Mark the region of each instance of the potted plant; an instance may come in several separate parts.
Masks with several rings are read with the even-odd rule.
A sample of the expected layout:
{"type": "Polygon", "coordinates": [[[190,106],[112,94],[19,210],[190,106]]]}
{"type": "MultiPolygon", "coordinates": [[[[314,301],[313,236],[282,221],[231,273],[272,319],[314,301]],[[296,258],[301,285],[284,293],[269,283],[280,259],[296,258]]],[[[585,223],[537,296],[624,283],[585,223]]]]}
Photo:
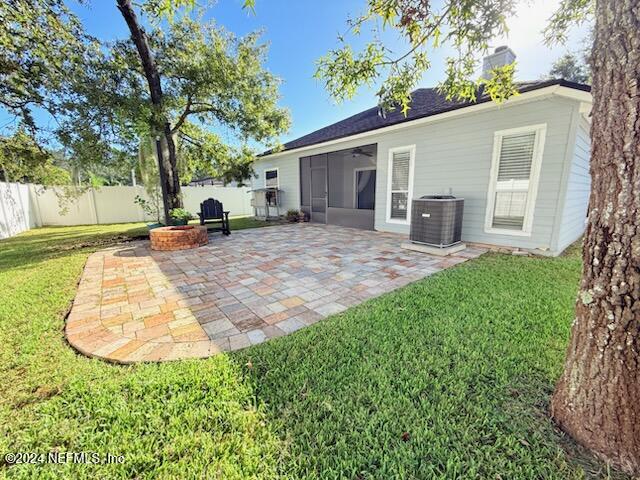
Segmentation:
{"type": "Polygon", "coordinates": [[[169,214],[172,220],[173,225],[179,226],[188,224],[188,221],[194,218],[192,214],[183,208],[175,208],[170,210],[169,214]]]}
{"type": "Polygon", "coordinates": [[[300,214],[298,210],[294,209],[291,209],[287,211],[286,216],[287,222],[288,220],[291,224],[292,223],[298,222],[300,214]]]}
{"type": "Polygon", "coordinates": [[[299,222],[309,222],[310,217],[308,212],[303,211],[301,210],[299,214],[299,222]]]}

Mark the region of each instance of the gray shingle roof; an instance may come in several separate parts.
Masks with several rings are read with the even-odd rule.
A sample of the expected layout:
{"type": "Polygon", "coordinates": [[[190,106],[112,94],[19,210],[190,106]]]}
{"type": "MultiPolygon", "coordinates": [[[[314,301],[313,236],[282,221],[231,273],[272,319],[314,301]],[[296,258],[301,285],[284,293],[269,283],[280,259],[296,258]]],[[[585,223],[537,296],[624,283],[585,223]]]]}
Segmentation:
{"type": "MultiPolygon", "coordinates": [[[[284,144],[284,150],[290,150],[350,136],[365,132],[446,112],[490,101],[489,97],[485,95],[479,95],[476,102],[448,100],[434,88],[422,88],[415,90],[412,94],[411,108],[406,117],[398,110],[388,113],[384,116],[380,115],[378,107],[374,107],[284,144]]],[[[550,86],[558,85],[589,92],[590,86],[561,79],[554,79],[519,83],[518,90],[522,93],[550,86]]],[[[272,151],[267,151],[261,155],[268,155],[272,151]]]]}

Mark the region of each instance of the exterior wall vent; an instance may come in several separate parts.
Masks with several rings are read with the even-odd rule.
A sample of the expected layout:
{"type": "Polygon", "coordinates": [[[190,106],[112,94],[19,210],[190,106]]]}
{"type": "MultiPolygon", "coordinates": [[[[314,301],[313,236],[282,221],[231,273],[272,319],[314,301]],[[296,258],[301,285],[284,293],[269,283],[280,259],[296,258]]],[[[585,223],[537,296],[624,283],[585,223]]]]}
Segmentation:
{"type": "Polygon", "coordinates": [[[457,244],[461,242],[462,224],[464,204],[464,199],[455,197],[451,195],[427,195],[412,201],[412,210],[410,232],[410,238],[411,242],[443,248],[457,244]]]}

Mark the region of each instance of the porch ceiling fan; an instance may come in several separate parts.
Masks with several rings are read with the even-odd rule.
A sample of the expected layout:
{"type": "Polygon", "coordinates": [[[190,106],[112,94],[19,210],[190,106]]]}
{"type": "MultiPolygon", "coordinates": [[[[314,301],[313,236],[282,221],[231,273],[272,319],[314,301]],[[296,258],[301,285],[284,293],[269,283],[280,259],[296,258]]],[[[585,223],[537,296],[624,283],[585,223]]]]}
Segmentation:
{"type": "Polygon", "coordinates": [[[364,150],[360,147],[355,147],[351,152],[351,153],[354,157],[358,155],[363,155],[368,157],[372,157],[374,155],[370,152],[368,152],[364,150]]]}

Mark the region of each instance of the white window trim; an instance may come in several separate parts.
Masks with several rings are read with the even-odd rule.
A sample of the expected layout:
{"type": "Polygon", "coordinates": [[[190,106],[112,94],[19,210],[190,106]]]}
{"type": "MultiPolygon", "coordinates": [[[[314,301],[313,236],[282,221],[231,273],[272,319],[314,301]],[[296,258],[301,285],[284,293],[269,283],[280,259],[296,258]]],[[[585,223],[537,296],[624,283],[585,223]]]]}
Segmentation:
{"type": "Polygon", "coordinates": [[[494,140],[488,193],[486,214],[485,219],[485,233],[515,236],[531,236],[537,195],[545,141],[547,124],[545,123],[498,131],[494,132],[494,140]],[[499,161],[503,137],[509,135],[524,133],[535,132],[536,136],[535,138],[532,162],[528,193],[526,203],[526,207],[522,230],[513,230],[496,228],[492,227],[495,202],[495,197],[497,186],[497,180],[499,161]]]}
{"type": "MultiPolygon", "coordinates": [[[[369,166],[367,167],[360,167],[354,168],[354,172],[353,174],[354,180],[353,185],[354,183],[354,187],[353,192],[354,192],[353,199],[353,208],[357,210],[357,173],[361,171],[375,171],[377,167],[373,166],[369,166]]],[[[375,196],[375,191],[374,194],[375,196]]]]}
{"type": "Polygon", "coordinates": [[[404,225],[409,225],[411,220],[411,204],[413,193],[413,179],[416,149],[416,144],[412,145],[390,148],[388,152],[387,185],[386,219],[386,223],[404,225]],[[405,152],[409,151],[410,155],[409,174],[408,196],[407,203],[407,216],[406,220],[403,220],[391,218],[392,175],[393,155],[398,152],[405,152]]]}
{"type": "Polygon", "coordinates": [[[264,183],[264,188],[267,188],[266,182],[267,178],[266,177],[266,173],[269,172],[276,171],[277,175],[277,184],[276,188],[279,189],[279,178],[280,180],[279,171],[279,167],[274,167],[276,168],[268,168],[263,170],[263,176],[264,180],[263,185],[264,183]]]}

